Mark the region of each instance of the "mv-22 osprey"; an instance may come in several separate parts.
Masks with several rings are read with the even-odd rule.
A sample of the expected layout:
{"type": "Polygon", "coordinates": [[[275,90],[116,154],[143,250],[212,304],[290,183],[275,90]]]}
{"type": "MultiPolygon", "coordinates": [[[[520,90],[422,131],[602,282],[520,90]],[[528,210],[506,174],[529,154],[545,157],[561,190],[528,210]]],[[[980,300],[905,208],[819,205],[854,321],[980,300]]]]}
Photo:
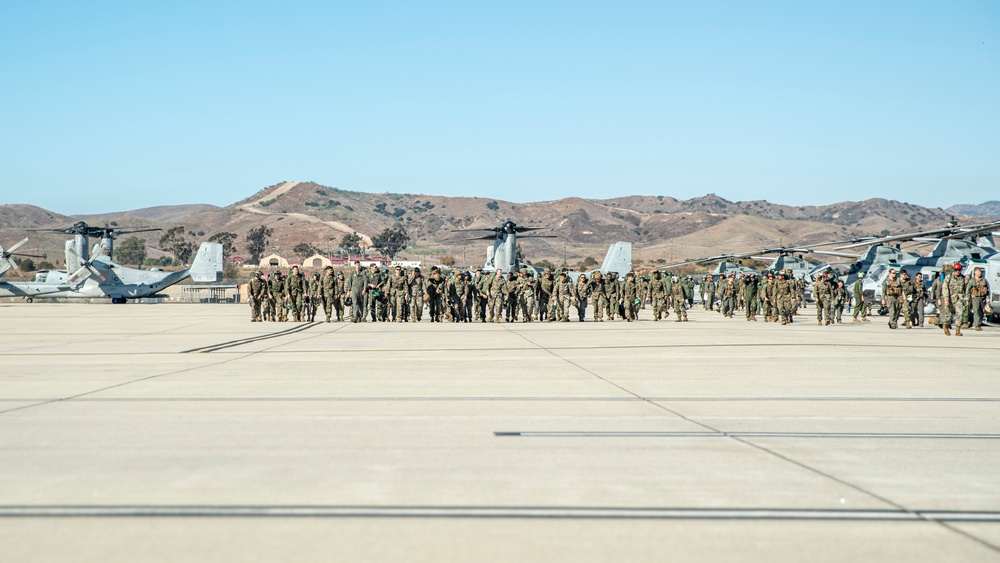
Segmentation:
{"type": "MultiPolygon", "coordinates": [[[[24,297],[29,303],[35,298],[110,298],[113,303],[120,304],[154,294],[189,277],[198,282],[220,282],[223,269],[223,246],[216,243],[202,243],[190,268],[170,273],[159,269],[143,270],[125,267],[112,261],[113,239],[120,234],[158,229],[120,230],[89,226],[82,221],[69,228],[50,230],[74,235],[74,239],[66,241],[65,249],[67,270],[43,270],[36,273],[31,282],[0,282],[0,297],[24,297]],[[94,247],[95,258],[91,258],[88,246],[90,236],[102,236],[102,243],[94,247]]],[[[14,264],[5,251],[0,269],[5,270],[14,264]]]]}
{"type": "MultiPolygon", "coordinates": [[[[531,227],[519,226],[509,219],[498,227],[453,230],[453,232],[490,232],[491,234],[464,240],[492,240],[492,244],[486,248],[487,256],[483,271],[492,272],[498,269],[506,273],[515,272],[523,268],[531,268],[535,273],[539,273],[538,269],[522,263],[517,254],[517,240],[524,238],[558,238],[553,235],[520,235],[526,232],[549,229],[546,227],[531,227]]],[[[616,272],[623,278],[632,269],[631,242],[618,242],[610,246],[601,268],[585,272],[567,272],[575,282],[580,274],[587,274],[590,278],[597,270],[605,273],[616,272]]]]}

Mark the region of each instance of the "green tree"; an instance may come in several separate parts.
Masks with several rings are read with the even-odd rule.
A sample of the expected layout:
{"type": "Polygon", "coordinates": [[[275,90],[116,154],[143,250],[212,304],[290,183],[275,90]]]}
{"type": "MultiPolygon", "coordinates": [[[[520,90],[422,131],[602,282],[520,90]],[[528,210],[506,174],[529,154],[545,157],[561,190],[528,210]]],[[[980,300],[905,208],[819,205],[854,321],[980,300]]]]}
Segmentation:
{"type": "Polygon", "coordinates": [[[147,253],[144,239],[135,236],[131,236],[119,242],[115,247],[116,260],[123,264],[141,266],[146,258],[147,253]]]}
{"type": "Polygon", "coordinates": [[[261,226],[251,229],[246,236],[246,247],[247,251],[250,255],[250,261],[257,264],[263,255],[269,243],[269,237],[273,235],[273,230],[265,226],[261,226]]]}
{"type": "Polygon", "coordinates": [[[351,234],[345,234],[339,245],[350,253],[356,254],[360,254],[360,245],[362,240],[356,231],[351,234]]]}
{"type": "Polygon", "coordinates": [[[372,246],[384,254],[392,261],[397,253],[406,248],[410,238],[403,227],[394,227],[392,228],[387,228],[381,233],[372,238],[372,246]]]}
{"type": "Polygon", "coordinates": [[[499,209],[499,205],[497,201],[491,201],[486,204],[486,208],[493,211],[497,211],[499,209]]]}
{"type": "Polygon", "coordinates": [[[25,258],[19,262],[18,266],[22,271],[27,272],[31,272],[36,271],[37,268],[34,262],[31,258],[25,258]]]}
{"type": "Polygon", "coordinates": [[[454,266],[456,262],[454,257],[450,255],[441,256],[440,263],[445,266],[450,267],[454,266]]]}
{"type": "Polygon", "coordinates": [[[293,252],[298,256],[303,259],[304,259],[315,254],[320,254],[319,249],[308,243],[303,242],[298,244],[293,248],[293,252]]]}
{"type": "Polygon", "coordinates": [[[220,244],[223,246],[223,254],[225,258],[229,258],[236,249],[235,245],[235,241],[237,237],[236,233],[226,232],[220,232],[209,237],[208,242],[212,242],[220,244]]]}
{"type": "Polygon", "coordinates": [[[159,243],[160,248],[174,255],[177,263],[184,264],[188,263],[194,252],[195,247],[193,242],[188,237],[195,237],[193,232],[185,233],[184,226],[177,226],[170,229],[160,238],[159,243]]]}

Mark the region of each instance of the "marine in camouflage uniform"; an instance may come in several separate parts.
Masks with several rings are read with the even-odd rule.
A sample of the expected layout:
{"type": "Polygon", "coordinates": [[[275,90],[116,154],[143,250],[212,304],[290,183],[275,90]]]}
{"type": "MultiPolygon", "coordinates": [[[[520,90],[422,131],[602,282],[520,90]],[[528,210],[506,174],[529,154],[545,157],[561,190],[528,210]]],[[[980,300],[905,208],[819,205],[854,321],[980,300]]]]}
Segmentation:
{"type": "Polygon", "coordinates": [[[988,301],[990,293],[990,288],[989,284],[983,277],[983,269],[978,267],[974,271],[972,279],[967,281],[967,290],[971,311],[973,315],[973,321],[972,326],[975,331],[982,331],[981,327],[985,311],[985,306],[988,301]]]}
{"type": "Polygon", "coordinates": [[[562,322],[569,322],[569,310],[574,301],[574,288],[566,272],[562,272],[554,286],[553,294],[553,298],[557,305],[557,310],[558,320],[562,322]]]}
{"type": "Polygon", "coordinates": [[[846,305],[850,300],[849,294],[844,286],[843,280],[837,280],[833,295],[833,302],[834,316],[836,323],[842,323],[842,316],[846,305]]]}
{"type": "Polygon", "coordinates": [[[626,280],[622,290],[622,298],[624,313],[623,317],[627,322],[631,322],[637,318],[636,300],[638,299],[639,292],[639,288],[633,272],[629,272],[626,276],[626,280]]]}
{"type": "Polygon", "coordinates": [[[504,294],[504,318],[509,322],[516,322],[518,319],[518,279],[515,273],[512,271],[507,273],[507,283],[504,294]]]}
{"type": "Polygon", "coordinates": [[[816,311],[817,324],[821,326],[832,324],[833,302],[833,284],[830,282],[829,273],[823,273],[813,286],[813,297],[816,303],[816,311]]]}
{"type": "Polygon", "coordinates": [[[248,281],[248,294],[251,310],[251,322],[261,322],[261,314],[262,304],[266,301],[267,283],[261,271],[255,271],[248,281]]]}
{"type": "Polygon", "coordinates": [[[585,322],[586,310],[587,309],[591,292],[591,286],[585,274],[581,274],[578,279],[574,287],[574,295],[578,316],[580,322],[585,322]]]}
{"type": "Polygon", "coordinates": [[[609,321],[613,321],[615,317],[619,312],[619,307],[621,303],[621,298],[620,287],[617,278],[617,272],[610,272],[604,281],[605,293],[607,297],[607,306],[606,313],[609,321]]]}
{"type": "Polygon", "coordinates": [[[425,282],[425,299],[428,304],[430,317],[431,322],[441,322],[441,318],[443,313],[441,305],[443,302],[445,287],[445,282],[437,266],[432,266],[431,271],[425,282]]]}
{"type": "Polygon", "coordinates": [[[595,322],[603,322],[603,318],[605,311],[608,307],[608,301],[602,272],[598,271],[594,273],[590,282],[591,288],[590,292],[594,305],[594,314],[595,322]]]}
{"type": "Polygon", "coordinates": [[[536,314],[535,309],[535,300],[537,292],[537,283],[531,271],[521,269],[518,274],[518,299],[521,310],[522,318],[522,322],[531,322],[536,314]]]}
{"type": "Polygon", "coordinates": [[[507,281],[501,269],[496,269],[491,279],[488,292],[489,296],[489,309],[490,313],[488,322],[495,323],[499,323],[501,319],[505,302],[507,287],[507,281]]]}
{"type": "Polygon", "coordinates": [[[556,283],[551,269],[542,274],[542,279],[538,280],[538,320],[543,321],[547,318],[551,320],[549,313],[549,302],[552,298],[552,290],[556,283]]]}
{"type": "Polygon", "coordinates": [[[769,272],[761,285],[761,294],[762,312],[765,318],[765,322],[773,322],[777,321],[777,317],[776,296],[775,292],[776,288],[774,275],[773,272],[769,272]]]}
{"type": "MultiPolygon", "coordinates": [[[[329,266],[324,269],[323,274],[320,280],[320,288],[325,316],[325,322],[331,322],[334,308],[334,301],[337,297],[337,279],[334,275],[333,268],[329,266]]],[[[338,322],[341,316],[338,313],[338,322]]]]}
{"type": "Polygon", "coordinates": [[[293,266],[285,282],[285,293],[288,300],[288,306],[291,310],[294,322],[301,322],[303,318],[304,300],[307,293],[307,283],[305,277],[300,271],[299,266],[293,266]]]}
{"type": "Polygon", "coordinates": [[[792,323],[793,319],[795,288],[794,280],[787,279],[787,273],[779,272],[778,280],[775,282],[776,302],[782,326],[792,323]]]}
{"type": "Polygon", "coordinates": [[[721,311],[724,316],[732,318],[736,303],[736,297],[737,289],[736,285],[735,274],[729,274],[731,275],[720,281],[720,287],[722,292],[721,311]]]}
{"type": "Polygon", "coordinates": [[[910,279],[909,273],[903,270],[901,274],[901,278],[900,283],[902,287],[903,293],[900,299],[900,307],[905,327],[908,329],[912,328],[913,304],[914,295],[916,292],[916,288],[912,279],[910,279]]]}
{"type": "Polygon", "coordinates": [[[270,283],[270,289],[274,302],[273,306],[274,310],[274,317],[277,322],[287,322],[288,319],[287,314],[286,284],[285,279],[281,272],[276,270],[272,275],[270,283]]]}
{"type": "Polygon", "coordinates": [[[391,279],[389,285],[393,301],[392,302],[393,315],[395,322],[400,323],[404,322],[410,292],[409,282],[401,267],[397,266],[391,279]]]}
{"type": "MultiPolygon", "coordinates": [[[[650,296],[650,300],[653,312],[653,321],[659,321],[664,311],[668,311],[669,305],[666,300],[668,295],[666,283],[661,272],[658,270],[653,273],[653,279],[650,281],[648,290],[650,296]]],[[[711,289],[714,291],[714,287],[711,289]]]]}
{"type": "Polygon", "coordinates": [[[413,322],[420,322],[422,319],[422,314],[424,307],[424,298],[426,286],[426,282],[418,267],[413,269],[409,282],[409,300],[410,312],[409,319],[413,322]]]}
{"type": "Polygon", "coordinates": [[[321,297],[321,289],[320,276],[318,272],[313,272],[307,280],[307,289],[306,300],[304,304],[306,314],[308,318],[308,322],[314,322],[316,311],[320,303],[321,297]]]}
{"type": "Polygon", "coordinates": [[[962,274],[962,266],[958,262],[952,265],[951,272],[944,281],[941,288],[941,302],[942,324],[945,335],[950,335],[950,325],[954,322],[956,327],[955,336],[961,336],[962,320],[961,316],[966,307],[967,291],[967,281],[962,274]]]}
{"type": "Polygon", "coordinates": [[[672,302],[677,318],[674,322],[687,322],[686,303],[685,289],[683,284],[675,276],[671,280],[672,284],[671,291],[672,302]]]}
{"type": "Polygon", "coordinates": [[[903,295],[903,290],[901,281],[896,277],[896,269],[891,269],[888,278],[883,282],[882,289],[882,304],[888,308],[889,316],[888,326],[892,329],[896,329],[900,310],[900,301],[903,295]]]}

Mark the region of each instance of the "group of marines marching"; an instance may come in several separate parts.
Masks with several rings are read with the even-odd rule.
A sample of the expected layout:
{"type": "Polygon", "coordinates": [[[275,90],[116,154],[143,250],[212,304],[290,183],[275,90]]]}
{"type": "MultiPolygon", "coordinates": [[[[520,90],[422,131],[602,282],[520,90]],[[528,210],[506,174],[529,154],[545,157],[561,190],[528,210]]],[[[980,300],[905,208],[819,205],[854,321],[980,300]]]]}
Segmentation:
{"type": "Polygon", "coordinates": [[[425,278],[419,268],[408,269],[397,266],[392,273],[375,265],[363,269],[357,261],[349,273],[334,272],[332,266],[307,277],[294,265],[286,277],[277,271],[268,276],[258,271],[251,276],[248,286],[252,322],[271,321],[314,321],[317,310],[323,309],[327,322],[349,320],[353,322],[420,322],[426,305],[431,322],[531,322],[536,321],[569,322],[574,312],[580,322],[585,320],[588,307],[592,307],[595,323],[618,318],[630,322],[638,318],[638,312],[648,300],[653,306],[655,321],[668,316],[672,305],[679,322],[686,321],[694,287],[693,278],[669,277],[657,272],[648,280],[630,271],[622,281],[616,272],[595,272],[590,279],[583,273],[574,282],[566,271],[557,273],[551,268],[536,279],[535,272],[525,269],[514,272],[454,271],[448,276],[435,266],[425,278]]]}
{"type": "MultiPolygon", "coordinates": [[[[419,269],[396,266],[392,272],[374,265],[364,269],[357,261],[348,273],[328,267],[307,277],[294,265],[286,277],[276,270],[269,276],[254,271],[248,285],[252,321],[314,321],[318,309],[325,313],[325,321],[421,322],[426,305],[431,322],[569,322],[574,312],[580,322],[585,320],[588,306],[593,308],[593,321],[636,320],[648,301],[653,308],[653,321],[668,318],[672,307],[678,323],[688,321],[687,310],[693,306],[694,278],[670,276],[656,270],[649,278],[630,272],[621,280],[616,272],[579,275],[575,282],[565,270],[557,273],[551,268],[536,279],[533,270],[523,269],[516,272],[452,271],[449,276],[435,266],[425,278],[419,269]]],[[[901,316],[907,328],[922,327],[927,298],[937,304],[945,334],[949,335],[953,322],[960,337],[963,324],[979,331],[990,288],[979,268],[971,278],[962,277],[961,264],[953,264],[927,289],[919,272],[912,281],[904,270],[898,279],[892,269],[882,288],[882,305],[889,310],[889,328],[896,329],[901,316]]],[[[791,324],[805,302],[805,279],[796,279],[790,271],[702,277],[700,291],[705,310],[717,310],[731,319],[736,311],[745,311],[746,321],[757,321],[758,312],[768,322],[791,324]]],[[[864,295],[862,277],[848,291],[843,281],[824,273],[813,285],[817,324],[823,327],[842,322],[843,312],[853,304],[852,322],[867,322],[872,301],[864,295]]]]}

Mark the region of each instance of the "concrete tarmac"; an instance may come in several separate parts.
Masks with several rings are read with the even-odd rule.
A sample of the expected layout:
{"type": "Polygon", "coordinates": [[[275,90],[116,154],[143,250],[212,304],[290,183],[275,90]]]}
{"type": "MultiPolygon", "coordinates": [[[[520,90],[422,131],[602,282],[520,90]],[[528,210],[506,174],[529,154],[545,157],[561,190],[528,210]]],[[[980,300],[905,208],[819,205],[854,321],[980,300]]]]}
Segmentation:
{"type": "Polygon", "coordinates": [[[1000,561],[1000,333],[995,327],[950,338],[935,328],[889,330],[880,316],[869,323],[817,327],[810,307],[789,326],[727,318],[695,307],[688,323],[652,322],[647,308],[638,322],[496,324],[250,323],[246,306],[57,304],[0,304],[0,484],[0,559],[7,561],[382,561],[1000,561]]]}

